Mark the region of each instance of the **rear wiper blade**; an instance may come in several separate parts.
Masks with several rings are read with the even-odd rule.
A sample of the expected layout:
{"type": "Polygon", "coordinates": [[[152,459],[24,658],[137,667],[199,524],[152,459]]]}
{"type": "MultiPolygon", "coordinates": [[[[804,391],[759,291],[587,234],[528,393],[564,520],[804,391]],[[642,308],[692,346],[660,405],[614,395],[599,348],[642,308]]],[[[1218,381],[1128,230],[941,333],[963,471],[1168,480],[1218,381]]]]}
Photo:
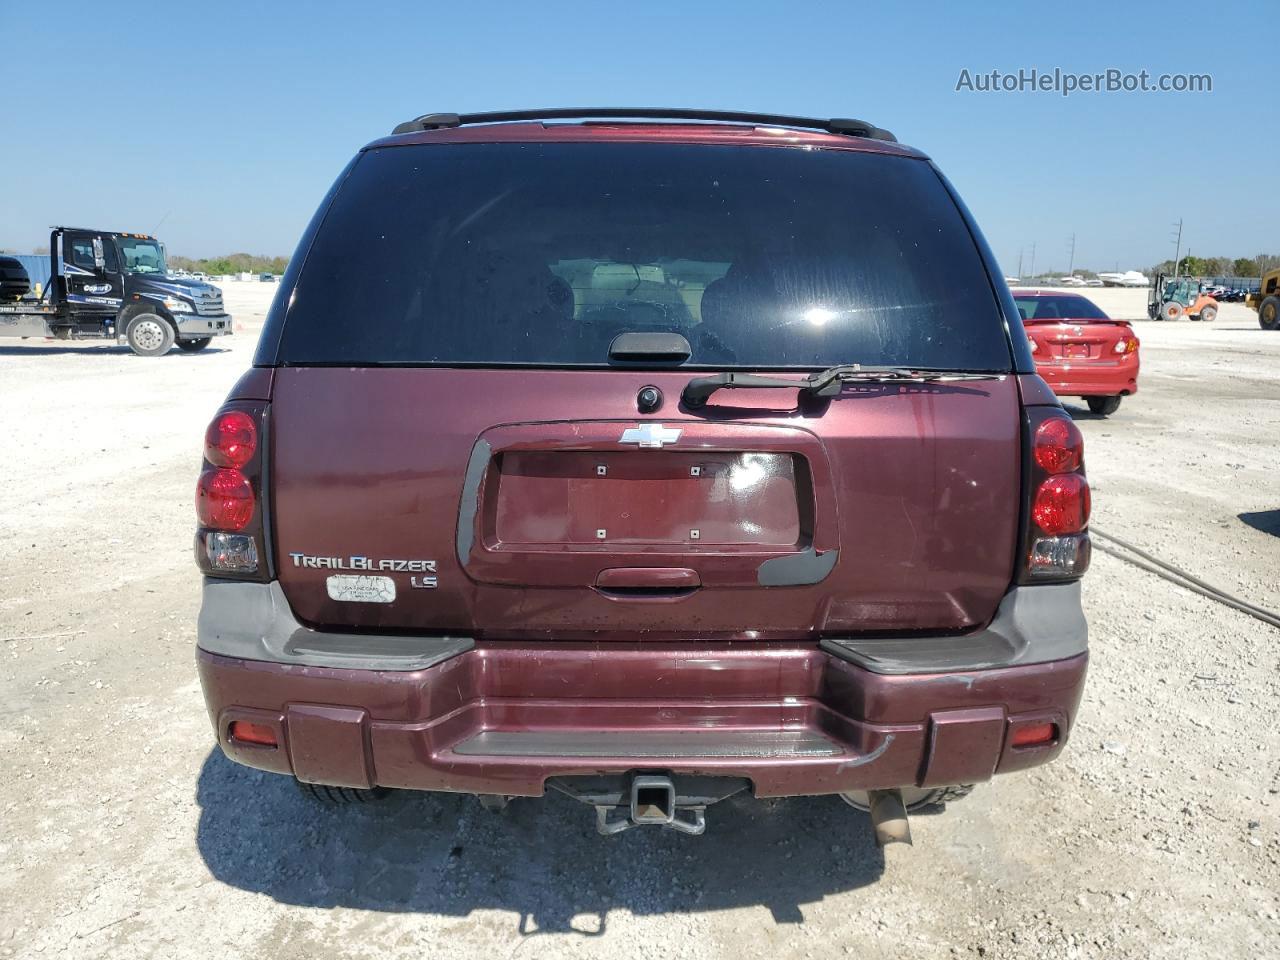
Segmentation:
{"type": "Polygon", "coordinates": [[[829,397],[838,396],[845,381],[886,382],[931,382],[994,379],[998,373],[920,369],[904,367],[851,364],[831,367],[802,379],[793,379],[729,372],[691,379],[682,392],[682,398],[688,407],[695,408],[703,406],[714,393],[722,389],[757,388],[794,388],[809,396],[829,397]]]}

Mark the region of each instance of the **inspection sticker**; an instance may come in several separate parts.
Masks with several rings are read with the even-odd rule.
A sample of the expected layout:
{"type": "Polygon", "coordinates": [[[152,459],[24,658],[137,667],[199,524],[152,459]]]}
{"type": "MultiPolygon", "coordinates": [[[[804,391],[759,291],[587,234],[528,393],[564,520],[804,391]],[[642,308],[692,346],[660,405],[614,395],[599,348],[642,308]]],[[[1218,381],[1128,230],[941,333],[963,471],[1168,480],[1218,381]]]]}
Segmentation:
{"type": "Polygon", "coordinates": [[[396,598],[396,584],[390,577],[362,575],[331,575],[326,580],[328,596],[334,601],[365,603],[392,603],[396,598]]]}

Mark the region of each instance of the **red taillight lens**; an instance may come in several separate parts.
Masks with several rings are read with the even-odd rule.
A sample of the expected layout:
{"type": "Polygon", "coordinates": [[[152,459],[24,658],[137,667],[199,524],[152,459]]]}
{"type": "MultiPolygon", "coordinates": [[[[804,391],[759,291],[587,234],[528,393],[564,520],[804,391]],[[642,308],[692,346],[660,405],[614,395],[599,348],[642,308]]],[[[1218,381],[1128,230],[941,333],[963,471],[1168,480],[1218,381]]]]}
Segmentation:
{"type": "Polygon", "coordinates": [[[198,518],[201,526],[226,531],[240,531],[249,525],[254,513],[255,500],[251,484],[246,476],[237,469],[217,469],[200,474],[197,488],[196,505],[198,518]]]}
{"type": "Polygon", "coordinates": [[[1113,349],[1116,354],[1126,354],[1136,352],[1138,345],[1138,340],[1133,337],[1126,337],[1116,342],[1113,349]]]}
{"type": "Polygon", "coordinates": [[[195,560],[201,571],[210,576],[249,579],[264,582],[270,578],[264,526],[266,451],[258,449],[264,435],[267,403],[255,400],[233,400],[215,415],[205,433],[203,469],[197,480],[196,508],[199,527],[195,539],[195,560]]]}
{"type": "Polygon", "coordinates": [[[1083,438],[1075,424],[1065,416],[1055,416],[1043,421],[1036,430],[1033,441],[1033,454],[1037,464],[1049,474],[1065,474],[1080,469],[1083,459],[1083,438]]]}
{"type": "Polygon", "coordinates": [[[231,739],[241,742],[264,746],[277,746],[278,742],[274,730],[268,725],[244,721],[233,721],[230,726],[229,733],[231,739]]]}
{"type": "Polygon", "coordinates": [[[1051,477],[1042,482],[1035,495],[1032,511],[1033,521],[1045,534],[1054,535],[1079,532],[1087,526],[1090,510],[1090,492],[1086,479],[1078,474],[1066,474],[1051,477]]]}
{"type": "Polygon", "coordinates": [[[1050,722],[1025,724],[1014,729],[1010,738],[1011,745],[1017,747],[1043,745],[1055,741],[1058,736],[1057,725],[1050,722]]]}
{"type": "Polygon", "coordinates": [[[210,425],[206,433],[204,457],[210,463],[219,467],[243,467],[251,460],[256,449],[257,429],[253,418],[243,411],[233,410],[218,415],[210,425]]]}

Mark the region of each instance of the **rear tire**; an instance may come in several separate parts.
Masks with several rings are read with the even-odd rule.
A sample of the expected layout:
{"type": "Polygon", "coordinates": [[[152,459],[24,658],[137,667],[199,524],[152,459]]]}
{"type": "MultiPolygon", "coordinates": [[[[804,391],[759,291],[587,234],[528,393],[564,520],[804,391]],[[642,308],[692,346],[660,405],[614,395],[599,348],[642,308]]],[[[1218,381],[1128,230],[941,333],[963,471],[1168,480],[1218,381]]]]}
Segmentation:
{"type": "Polygon", "coordinates": [[[167,320],[157,314],[145,312],[136,314],[128,320],[125,330],[126,341],[135,354],[146,357],[159,357],[167,353],[175,342],[175,331],[167,320]]]}
{"type": "Polygon", "coordinates": [[[1108,416],[1116,412],[1120,407],[1122,396],[1118,395],[1111,396],[1093,396],[1085,398],[1091,413],[1102,416],[1108,416]]]}
{"type": "Polygon", "coordinates": [[[390,788],[378,787],[371,789],[362,789],[316,784],[300,781],[295,781],[302,793],[312,800],[327,806],[347,806],[375,802],[383,799],[391,793],[390,788]]]}
{"type": "Polygon", "coordinates": [[[1280,297],[1272,295],[1264,298],[1259,304],[1258,313],[1260,327],[1265,330],[1275,330],[1280,329],[1280,297]]]}
{"type": "Polygon", "coordinates": [[[1181,319],[1185,311],[1183,305],[1175,301],[1165,301],[1160,308],[1159,319],[1170,321],[1176,321],[1181,319]]]}
{"type": "Polygon", "coordinates": [[[212,338],[201,338],[192,340],[178,340],[177,345],[180,350],[184,352],[192,353],[200,351],[206,348],[210,343],[212,338]]]}
{"type": "Polygon", "coordinates": [[[1212,322],[1216,317],[1218,312],[1216,307],[1207,304],[1201,311],[1199,315],[1199,320],[1206,322],[1212,322]]]}

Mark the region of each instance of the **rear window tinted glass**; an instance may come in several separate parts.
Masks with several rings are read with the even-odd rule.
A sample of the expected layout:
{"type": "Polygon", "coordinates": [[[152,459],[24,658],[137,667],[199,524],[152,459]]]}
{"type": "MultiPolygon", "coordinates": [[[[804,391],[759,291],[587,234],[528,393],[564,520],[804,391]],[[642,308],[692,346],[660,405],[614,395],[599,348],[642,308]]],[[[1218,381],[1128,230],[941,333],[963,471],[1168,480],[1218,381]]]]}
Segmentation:
{"type": "Polygon", "coordinates": [[[1074,296],[1015,297],[1015,302],[1024,320],[1046,320],[1063,318],[1109,320],[1108,316],[1091,301],[1084,297],[1074,296]]]}
{"type": "Polygon", "coordinates": [[[1008,371],[1011,361],[997,306],[972,237],[936,172],[924,161],[853,152],[729,146],[549,143],[428,145],[376,149],[363,154],[340,189],[307,255],[285,323],[278,359],[285,363],[607,366],[610,341],[622,332],[675,332],[689,339],[691,367],[806,368],[855,363],[1008,371]]]}

